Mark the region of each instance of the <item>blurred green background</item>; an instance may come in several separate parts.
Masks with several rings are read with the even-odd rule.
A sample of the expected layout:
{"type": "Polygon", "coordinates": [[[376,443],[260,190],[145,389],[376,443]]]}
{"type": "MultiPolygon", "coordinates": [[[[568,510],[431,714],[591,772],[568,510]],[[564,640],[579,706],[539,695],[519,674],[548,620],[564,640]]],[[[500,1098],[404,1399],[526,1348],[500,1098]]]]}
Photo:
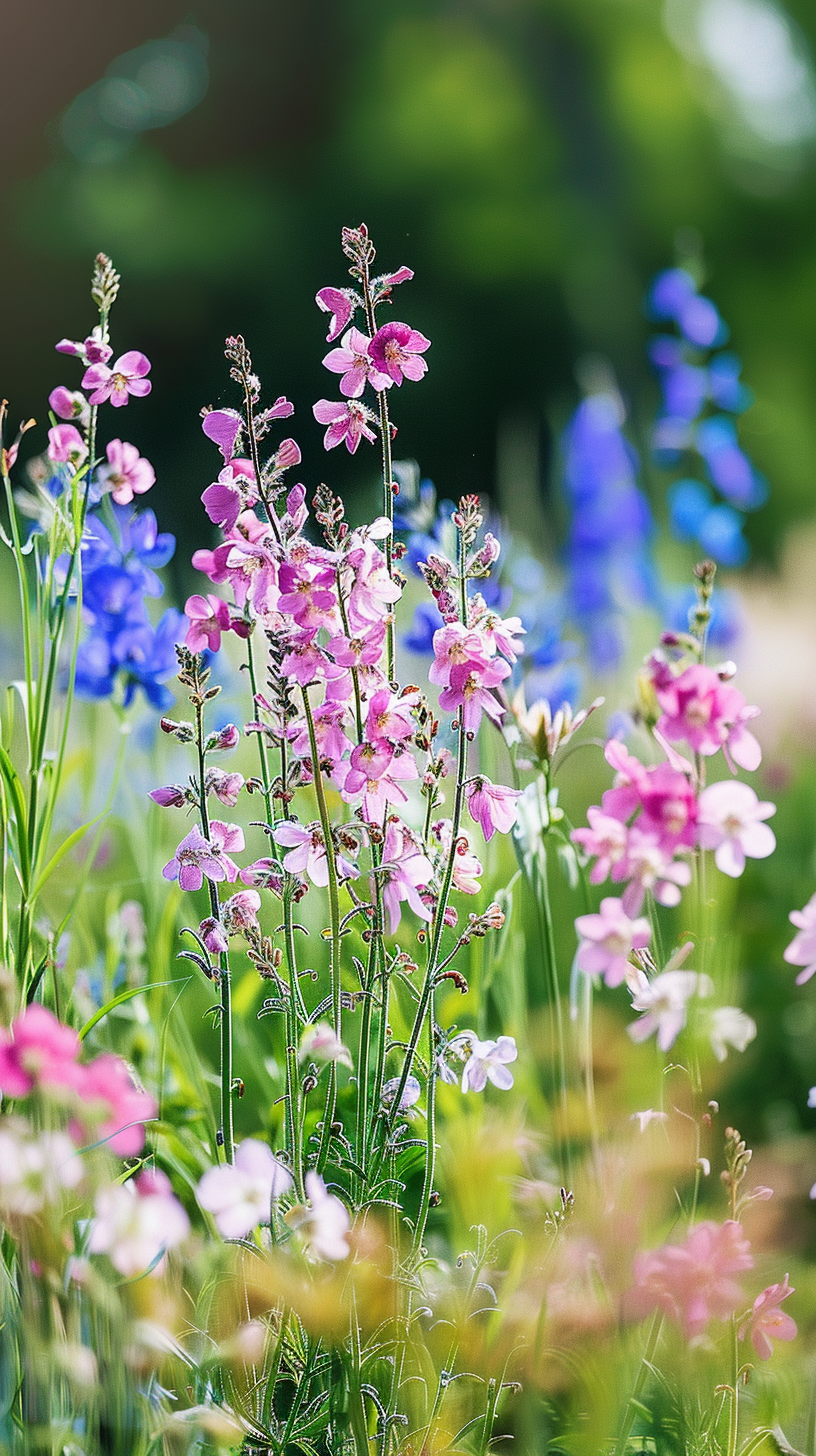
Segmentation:
{"type": "MultiPolygon", "coordinates": [[[[801,0],[484,0],[197,0],[154,0],[116,9],[88,0],[66,6],[39,2],[8,8],[4,21],[2,275],[4,279],[0,382],[16,416],[44,414],[45,395],[74,372],[51,351],[58,336],[82,336],[88,323],[87,277],[94,252],[109,251],[126,282],[115,317],[115,346],[143,348],[153,360],[154,394],[138,418],[139,445],[158,469],[154,504],[164,528],[178,532],[177,585],[202,531],[198,495],[210,477],[210,455],[196,423],[200,405],[228,398],[220,344],[226,332],[244,332],[268,390],[294,399],[306,481],[315,482],[328,469],[310,404],[333,388],[321,366],[326,322],[312,304],[317,287],[344,281],[337,239],[342,223],[369,222],[384,268],[409,263],[417,278],[397,307],[434,340],[427,384],[400,397],[398,455],[416,457],[444,495],[486,490],[513,516],[513,497],[540,493],[547,522],[554,432],[580,396],[574,367],[585,354],[602,353],[612,364],[637,433],[657,401],[646,359],[643,290],[655,271],[702,249],[707,291],[728,321],[756,402],[741,422],[742,443],[772,484],[771,502],[748,523],[755,556],[772,563],[788,530],[814,511],[816,373],[816,80],[816,10],[801,0]]],[[[364,486],[375,461],[336,452],[330,464],[334,487],[364,486]]]]}

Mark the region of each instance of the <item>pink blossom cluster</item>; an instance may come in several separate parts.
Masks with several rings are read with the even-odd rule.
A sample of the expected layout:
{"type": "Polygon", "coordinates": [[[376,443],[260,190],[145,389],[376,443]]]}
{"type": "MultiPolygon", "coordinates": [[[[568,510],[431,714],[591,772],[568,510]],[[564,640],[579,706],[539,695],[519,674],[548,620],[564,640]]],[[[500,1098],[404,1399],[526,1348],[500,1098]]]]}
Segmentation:
{"type": "MultiPolygon", "coordinates": [[[[79,470],[88,459],[88,443],[76,425],[87,431],[91,416],[91,409],[108,401],[115,408],[126,407],[131,397],[144,398],[151,392],[150,361],[138,350],[127,351],[110,364],[113,351],[98,325],[84,341],[61,340],[56,346],[57,352],[78,358],[85,366],[81,390],[71,390],[60,384],[49,395],[50,410],[63,422],[49,428],[47,454],[53,465],[69,465],[73,471],[79,470]]],[[[97,483],[110,493],[116,504],[126,505],[155,485],[155,473],[150,462],[141,456],[136,446],[117,438],[109,442],[106,448],[107,462],[97,470],[97,483]]]]}
{"type": "Polygon", "coordinates": [[[157,1106],[153,1098],[136,1087],[125,1063],[117,1056],[105,1052],[85,1065],[78,1061],[81,1046],[75,1031],[59,1022],[47,1008],[34,1003],[15,1019],[9,1031],[0,1030],[0,1093],[17,1101],[39,1092],[66,1106],[72,1118],[70,1130],[75,1142],[82,1144],[90,1133],[121,1156],[134,1156],[144,1145],[144,1123],[156,1117],[157,1106]]]}

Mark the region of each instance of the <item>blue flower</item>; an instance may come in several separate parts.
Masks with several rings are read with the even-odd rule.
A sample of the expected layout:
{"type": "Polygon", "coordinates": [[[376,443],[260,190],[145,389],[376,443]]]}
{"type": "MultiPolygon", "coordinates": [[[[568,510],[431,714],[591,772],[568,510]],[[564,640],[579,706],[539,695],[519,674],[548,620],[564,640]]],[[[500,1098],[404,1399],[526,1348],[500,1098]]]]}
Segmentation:
{"type": "Polygon", "coordinates": [[[433,655],[433,634],[444,625],[442,617],[434,601],[423,601],[416,607],[411,628],[401,639],[404,647],[409,651],[418,655],[429,656],[433,655]]]}

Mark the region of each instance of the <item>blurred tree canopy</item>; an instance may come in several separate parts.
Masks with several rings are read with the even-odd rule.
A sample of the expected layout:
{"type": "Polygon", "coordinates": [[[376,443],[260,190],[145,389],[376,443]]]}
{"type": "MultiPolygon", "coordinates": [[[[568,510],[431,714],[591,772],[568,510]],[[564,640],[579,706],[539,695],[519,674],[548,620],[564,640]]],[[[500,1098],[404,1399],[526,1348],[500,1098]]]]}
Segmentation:
{"type": "Polygon", "coordinates": [[[60,335],[82,336],[89,322],[86,282],[94,252],[109,251],[126,282],[114,318],[115,346],[142,349],[153,359],[154,394],[127,428],[157,467],[161,524],[182,536],[182,565],[202,536],[197,500],[213,465],[196,420],[201,405],[231,399],[220,346],[226,332],[244,333],[271,398],[285,391],[298,408],[293,431],[304,451],[303,480],[354,490],[376,475],[374,456],[325,460],[310,405],[337,388],[321,367],[326,321],[312,303],[317,288],[345,281],[338,243],[340,225],[367,220],[385,268],[409,263],[417,278],[401,292],[394,311],[433,338],[427,387],[396,401],[397,457],[416,456],[444,495],[487,490],[511,511],[520,456],[506,441],[533,439],[522,464],[547,509],[554,434],[579,396],[575,363],[590,353],[608,358],[628,405],[636,444],[657,396],[645,357],[644,289],[653,272],[689,254],[703,254],[706,287],[729,323],[756,401],[741,423],[742,441],[771,483],[771,501],[748,526],[757,553],[771,557],[785,530],[814,510],[816,371],[816,96],[809,42],[816,42],[816,11],[801,0],[782,10],[770,0],[365,0],[202,0],[195,6],[150,1],[124,17],[87,0],[71,10],[39,0],[6,43],[7,170],[0,260],[5,278],[0,382],[16,416],[44,415],[45,396],[58,382],[77,383],[52,346],[60,335]],[[37,48],[26,47],[24,25],[36,26],[37,48]]]}

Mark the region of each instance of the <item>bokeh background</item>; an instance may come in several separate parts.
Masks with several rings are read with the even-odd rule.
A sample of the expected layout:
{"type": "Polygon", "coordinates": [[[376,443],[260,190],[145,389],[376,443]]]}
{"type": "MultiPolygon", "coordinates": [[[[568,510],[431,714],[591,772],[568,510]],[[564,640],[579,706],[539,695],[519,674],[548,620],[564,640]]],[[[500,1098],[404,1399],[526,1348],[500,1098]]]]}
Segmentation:
{"type": "MultiPolygon", "coordinates": [[[[168,590],[181,602],[194,585],[188,558],[207,536],[198,496],[211,478],[212,453],[198,426],[201,405],[231,402],[221,349],[226,333],[244,333],[270,396],[289,395],[309,486],[324,478],[358,502],[376,500],[376,453],[325,457],[311,402],[334,391],[321,366],[327,322],[312,302],[318,287],[343,283],[340,226],[367,221],[385,269],[409,263],[417,275],[399,309],[434,341],[423,389],[400,391],[397,456],[416,457],[443,497],[473,490],[488,495],[537,556],[557,565],[566,532],[558,440],[598,360],[618,385],[656,521],[667,521],[666,479],[649,464],[648,434],[660,394],[647,355],[646,286],[660,268],[687,263],[728,322],[754,401],[739,420],[739,441],[769,483],[768,502],[747,518],[751,563],[729,579],[739,587],[743,625],[740,686],[764,709],[765,793],[780,800],[777,856],[750,868],[737,893],[746,1007],[762,1025],[759,1040],[738,1066],[731,1095],[746,1132],[787,1146],[792,1165],[813,1155],[796,1140],[816,1125],[805,1101],[814,1076],[816,1011],[781,959],[789,912],[814,891],[816,673],[816,10],[805,0],[384,0],[142,0],[138,7],[32,2],[5,8],[3,41],[0,385],[16,418],[45,415],[46,394],[69,374],[52,345],[60,336],[83,337],[88,325],[87,281],[95,252],[110,252],[125,282],[115,316],[115,345],[144,350],[153,362],[153,394],[139,413],[138,443],[159,477],[149,503],[179,541],[168,590]]],[[[603,785],[576,772],[566,789],[575,810],[603,785]]],[[[662,552],[678,580],[695,557],[663,542],[662,552]]]]}

